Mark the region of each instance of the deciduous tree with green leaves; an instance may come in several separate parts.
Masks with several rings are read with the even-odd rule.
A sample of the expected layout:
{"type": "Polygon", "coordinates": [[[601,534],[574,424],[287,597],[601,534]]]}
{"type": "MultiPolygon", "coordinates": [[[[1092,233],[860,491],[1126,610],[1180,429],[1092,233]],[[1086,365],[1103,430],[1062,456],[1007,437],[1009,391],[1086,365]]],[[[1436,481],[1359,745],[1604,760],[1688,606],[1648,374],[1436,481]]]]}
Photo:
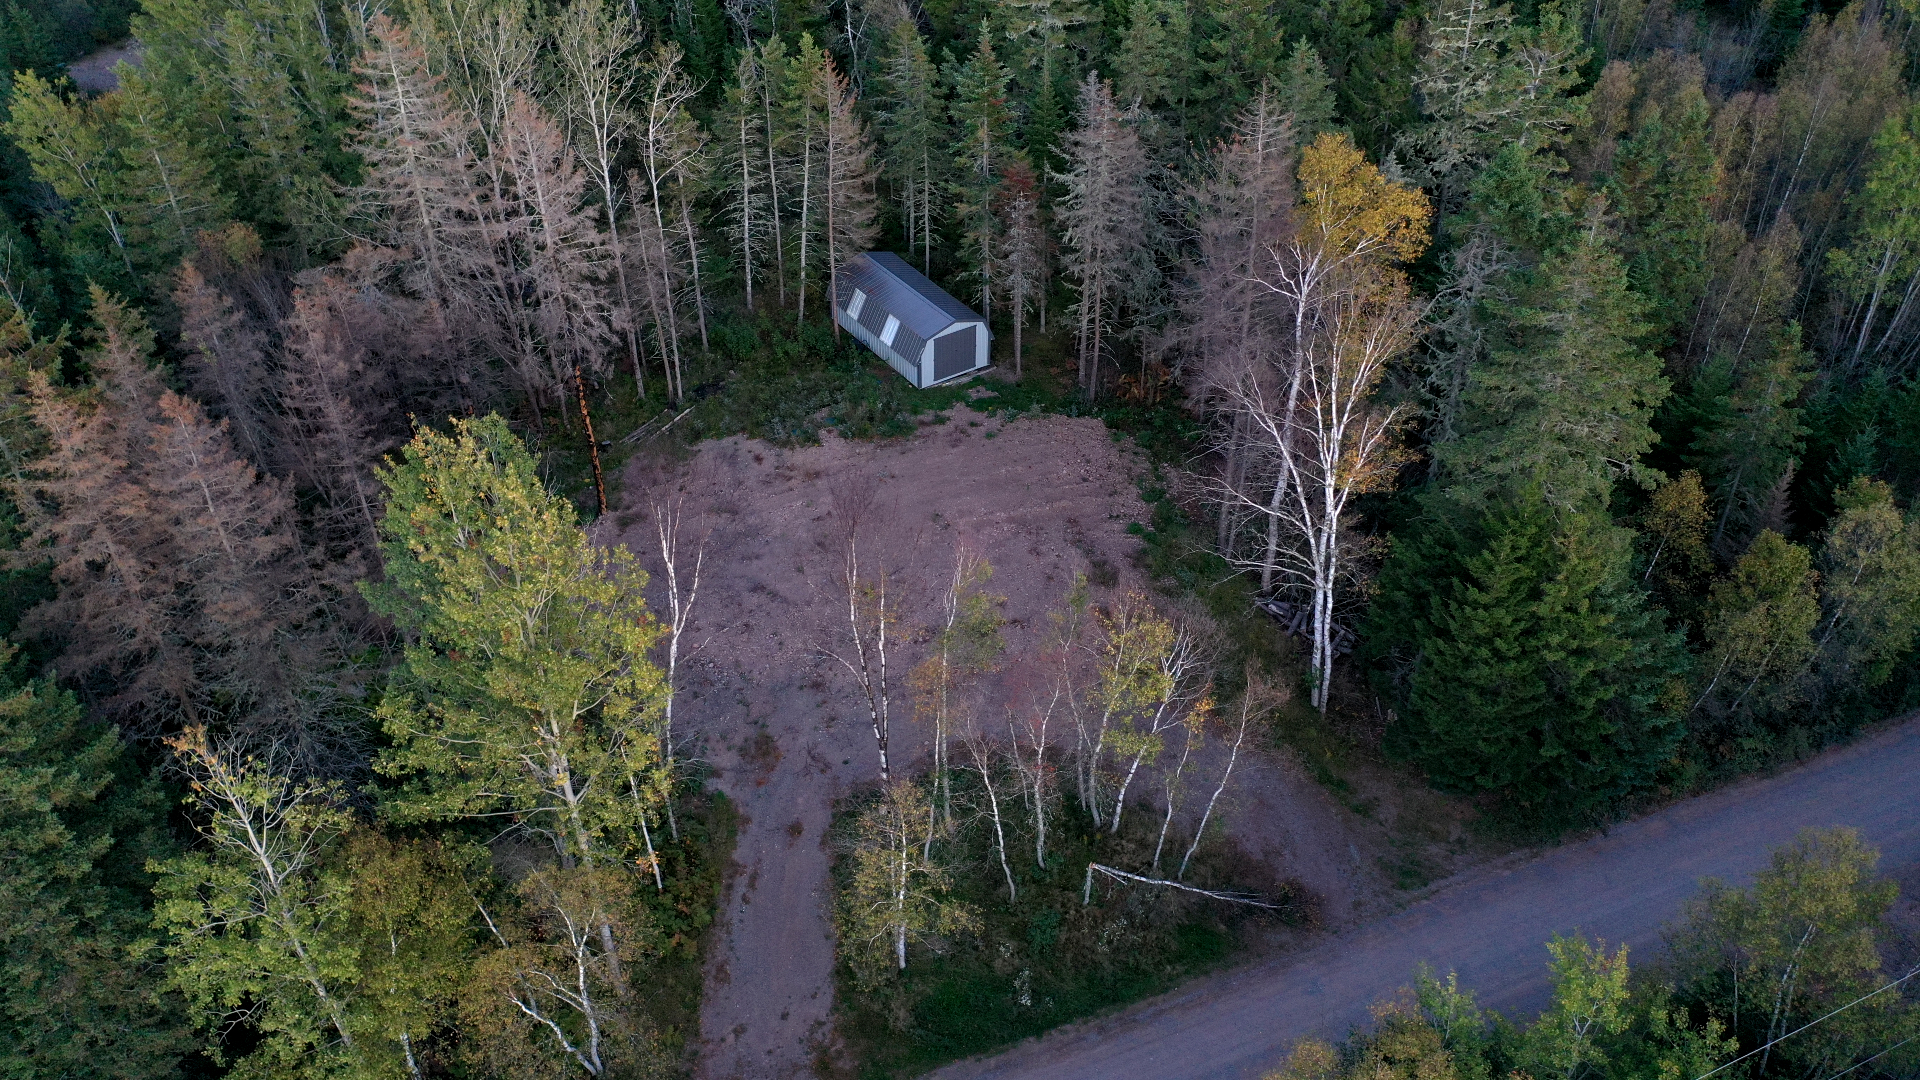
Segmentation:
{"type": "Polygon", "coordinates": [[[663,796],[664,775],[655,723],[664,696],[664,676],[646,657],[662,631],[642,600],[646,574],[625,547],[598,547],[577,524],[571,504],[547,491],[523,442],[496,416],[454,421],[450,435],[421,428],[396,462],[378,473],[389,494],[381,529],[385,580],[361,586],[371,606],[417,636],[378,711],[392,744],[375,762],[375,770],[401,782],[384,800],[385,813],[398,822],[486,819],[542,838],[564,864],[614,862],[637,841],[641,819],[663,796]]]}

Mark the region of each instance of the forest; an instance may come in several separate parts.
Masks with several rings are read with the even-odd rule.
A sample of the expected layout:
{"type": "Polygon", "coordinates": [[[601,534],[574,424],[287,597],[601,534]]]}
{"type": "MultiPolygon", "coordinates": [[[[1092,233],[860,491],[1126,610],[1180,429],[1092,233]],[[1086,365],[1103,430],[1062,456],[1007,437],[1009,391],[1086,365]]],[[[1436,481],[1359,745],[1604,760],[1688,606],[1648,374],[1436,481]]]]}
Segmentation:
{"type": "MultiPolygon", "coordinates": [[[[1807,756],[1920,704],[1920,9],[1909,0],[1511,0],[12,0],[0,5],[0,573],[0,905],[0,1071],[19,1076],[669,1074],[684,1063],[734,812],[675,741],[676,663],[700,574],[664,503],[649,551],[597,544],[586,527],[611,509],[626,438],[693,416],[673,438],[898,434],[920,407],[833,326],[841,266],[860,251],[895,249],[992,321],[997,375],[1041,409],[1102,417],[1152,450],[1157,534],[1278,616],[1298,641],[1283,672],[1195,674],[1181,629],[1145,601],[1064,602],[1058,638],[1122,676],[1060,672],[1112,696],[1098,731],[1046,766],[1047,733],[995,747],[954,734],[962,760],[876,792],[841,876],[850,896],[923,866],[905,806],[965,798],[1019,801],[1032,824],[967,839],[1017,893],[1009,835],[1049,868],[1047,812],[1068,815],[1061,846],[1120,832],[1130,783],[1196,717],[1242,718],[1287,699],[1341,735],[1373,724],[1384,757],[1533,836],[1558,836],[1807,756]],[[76,88],[65,65],[131,33],[141,52],[105,94],[76,88]]],[[[917,696],[988,667],[986,584],[961,567],[917,696]]],[[[916,935],[965,935],[972,916],[934,902],[864,928],[886,954],[848,959],[850,986],[898,977],[916,935]]],[[[1770,1034],[1682,984],[1684,1021],[1660,998],[1609,1007],[1745,1051],[1770,1034]]],[[[887,602],[847,564],[851,647],[887,633],[887,602]]],[[[1565,979],[1626,979],[1625,962],[1588,943],[1553,945],[1565,979]]],[[[1304,1049],[1287,1075],[1325,1079],[1372,1050],[1304,1049]]],[[[1549,1060],[1473,1027],[1481,1070],[1549,1060]]],[[[1117,840],[1158,878],[1175,864],[1164,822],[1157,841],[1117,840]]],[[[1380,1037],[1439,1009],[1435,982],[1380,1037]]],[[[879,716],[862,655],[846,667],[879,716]]]]}

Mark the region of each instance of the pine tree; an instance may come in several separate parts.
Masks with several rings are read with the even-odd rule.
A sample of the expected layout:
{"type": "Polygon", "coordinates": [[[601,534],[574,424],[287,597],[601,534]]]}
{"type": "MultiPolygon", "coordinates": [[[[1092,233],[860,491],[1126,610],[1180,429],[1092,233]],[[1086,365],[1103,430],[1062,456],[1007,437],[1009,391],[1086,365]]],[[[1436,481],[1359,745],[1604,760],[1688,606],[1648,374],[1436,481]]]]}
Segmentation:
{"type": "Polygon", "coordinates": [[[1507,4],[1490,4],[1485,0],[1450,0],[1432,17],[1414,83],[1424,121],[1399,135],[1397,149],[1435,195],[1442,216],[1457,210],[1469,179],[1502,145],[1515,144],[1530,152],[1546,144],[1571,124],[1577,109],[1567,94],[1579,80],[1579,70],[1587,55],[1576,24],[1557,3],[1542,6],[1537,26],[1519,26],[1507,4]]]}
{"type": "Polygon", "coordinates": [[[1012,76],[995,53],[990,27],[983,24],[975,50],[966,62],[951,69],[947,79],[953,85],[951,111],[953,126],[953,215],[960,232],[960,256],[964,277],[974,282],[983,313],[991,320],[997,238],[992,202],[1005,161],[1012,152],[1013,113],[1007,95],[1012,76]]]}
{"type": "Polygon", "coordinates": [[[1799,326],[1791,323],[1780,330],[1766,353],[1750,358],[1738,368],[1718,357],[1696,373],[1685,406],[1697,418],[1689,460],[1700,470],[1719,505],[1713,530],[1713,545],[1722,551],[1741,551],[1753,534],[1766,524],[1776,490],[1795,470],[1805,432],[1797,404],[1812,373],[1811,357],[1801,348],[1799,326]]]}
{"type": "Polygon", "coordinates": [[[1121,102],[1178,116],[1184,113],[1192,51],[1191,22],[1185,0],[1133,0],[1128,12],[1128,23],[1114,56],[1115,92],[1121,102]]]}
{"type": "Polygon", "coordinates": [[[1294,140],[1301,145],[1311,144],[1321,133],[1335,129],[1336,104],[1331,77],[1320,55],[1305,39],[1297,39],[1274,78],[1274,107],[1289,118],[1294,140]]]}
{"type": "Polygon", "coordinates": [[[1390,734],[1395,754],[1418,763],[1436,783],[1451,791],[1508,791],[1522,805],[1573,818],[1651,786],[1661,765],[1670,758],[1682,731],[1672,692],[1687,660],[1680,639],[1663,631],[1631,576],[1629,534],[1592,515],[1558,513],[1536,488],[1504,497],[1481,514],[1436,502],[1413,535],[1397,545],[1384,570],[1369,632],[1373,647],[1389,657],[1401,722],[1390,734]]]}
{"type": "Polygon", "coordinates": [[[1713,203],[1720,171],[1714,151],[1700,65],[1662,55],[1645,62],[1635,73],[1638,90],[1631,121],[1613,156],[1604,189],[1620,221],[1620,244],[1631,285],[1651,303],[1650,318],[1664,335],[1685,326],[1708,284],[1713,203]]]}
{"type": "Polygon", "coordinates": [[[1273,7],[1258,0],[1209,0],[1196,12],[1194,35],[1195,43],[1190,61],[1198,68],[1193,90],[1197,103],[1209,114],[1212,130],[1223,128],[1251,102],[1262,83],[1281,72],[1286,34],[1273,7]]]}

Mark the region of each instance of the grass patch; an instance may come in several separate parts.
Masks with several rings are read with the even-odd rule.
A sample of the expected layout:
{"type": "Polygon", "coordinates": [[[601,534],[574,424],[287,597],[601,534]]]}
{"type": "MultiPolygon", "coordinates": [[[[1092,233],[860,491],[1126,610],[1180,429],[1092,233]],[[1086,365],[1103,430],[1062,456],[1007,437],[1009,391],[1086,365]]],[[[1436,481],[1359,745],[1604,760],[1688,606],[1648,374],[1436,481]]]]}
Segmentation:
{"type": "Polygon", "coordinates": [[[722,792],[694,784],[694,792],[682,795],[676,805],[679,840],[675,843],[663,827],[653,839],[661,859],[665,890],[643,889],[642,894],[660,953],[644,966],[642,995],[666,1053],[689,1062],[698,1041],[698,1022],[706,958],[725,874],[732,859],[738,828],[738,809],[722,792]]]}
{"type": "MultiPolygon", "coordinates": [[[[1282,906],[1276,913],[1164,889],[1095,879],[1089,903],[1083,903],[1089,862],[1144,871],[1151,864],[1161,818],[1143,804],[1129,809],[1118,837],[1095,829],[1087,815],[1069,810],[1050,831],[1048,865],[1036,865],[1030,833],[1015,821],[1007,842],[1019,899],[1011,903],[987,825],[976,817],[949,835],[937,835],[934,851],[955,882],[949,901],[969,906],[979,917],[978,933],[911,949],[908,967],[871,991],[858,985],[847,962],[847,948],[887,948],[841,940],[839,1029],[863,1078],[906,1077],[1151,996],[1225,961],[1253,925],[1269,922],[1308,926],[1317,920],[1316,904],[1299,884],[1262,877],[1270,872],[1213,834],[1202,844],[1185,880],[1217,891],[1248,890],[1282,906]]],[[[838,805],[832,835],[837,852],[848,851],[859,815],[875,796],[871,792],[838,805]]],[[[1190,837],[1170,836],[1161,876],[1170,876],[1190,837]]],[[[964,773],[955,777],[956,801],[970,806],[978,777],[964,773]]],[[[837,895],[845,895],[850,862],[842,857],[833,871],[837,895]]]]}

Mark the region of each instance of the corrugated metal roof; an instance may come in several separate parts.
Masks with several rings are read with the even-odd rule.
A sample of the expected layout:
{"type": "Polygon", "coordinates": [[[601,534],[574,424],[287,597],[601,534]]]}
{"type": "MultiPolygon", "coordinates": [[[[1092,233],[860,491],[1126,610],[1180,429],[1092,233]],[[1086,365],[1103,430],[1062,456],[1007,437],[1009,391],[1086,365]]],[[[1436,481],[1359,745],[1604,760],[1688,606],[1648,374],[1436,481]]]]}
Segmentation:
{"type": "Polygon", "coordinates": [[[839,305],[843,307],[850,302],[855,288],[867,295],[858,320],[864,325],[872,318],[868,310],[876,305],[881,313],[894,315],[919,340],[931,339],[957,322],[982,321],[979,315],[937,286],[898,255],[888,252],[874,252],[856,255],[846,263],[840,274],[839,305]]]}

